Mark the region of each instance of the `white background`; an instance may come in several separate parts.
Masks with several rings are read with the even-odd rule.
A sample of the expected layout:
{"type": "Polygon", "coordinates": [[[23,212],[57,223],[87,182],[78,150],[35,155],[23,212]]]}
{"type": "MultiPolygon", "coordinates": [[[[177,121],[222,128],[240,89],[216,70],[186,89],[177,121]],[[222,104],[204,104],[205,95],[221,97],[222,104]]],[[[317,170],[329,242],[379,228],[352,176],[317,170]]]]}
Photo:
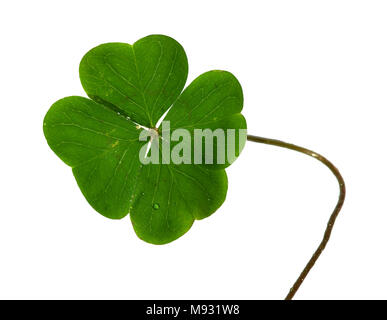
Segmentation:
{"type": "Polygon", "coordinates": [[[387,1],[198,1],[69,1],[2,1],[0,7],[1,162],[0,173],[0,298],[97,298],[154,299],[282,299],[317,246],[338,195],[337,182],[328,169],[312,158],[291,151],[249,142],[239,160],[228,169],[229,183],[228,196],[223,206],[209,218],[195,223],[191,230],[179,240],[164,246],[149,245],[137,238],[127,217],[119,221],[106,219],[94,211],[82,196],[68,167],[47,146],[42,129],[43,118],[52,103],[66,95],[84,95],[78,76],[78,62],[88,50],[101,43],[118,41],[132,43],[144,36],[156,33],[169,35],[179,41],[187,52],[190,68],[188,83],[201,73],[213,69],[225,69],[236,75],[244,88],[245,103],[243,112],[247,120],[249,133],[281,139],[310,148],[327,156],[342,172],[348,187],[347,200],[326,250],[295,297],[301,299],[386,299],[387,275],[387,142],[387,1]]]}

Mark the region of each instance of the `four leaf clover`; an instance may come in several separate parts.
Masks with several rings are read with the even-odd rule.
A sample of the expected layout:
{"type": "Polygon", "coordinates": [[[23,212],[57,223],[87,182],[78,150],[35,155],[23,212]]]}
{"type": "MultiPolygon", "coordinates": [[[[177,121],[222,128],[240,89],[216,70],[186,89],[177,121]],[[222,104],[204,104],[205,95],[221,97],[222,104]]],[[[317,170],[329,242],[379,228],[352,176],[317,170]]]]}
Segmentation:
{"type": "MultiPolygon", "coordinates": [[[[129,214],[136,234],[144,241],[155,244],[165,244],[177,239],[189,230],[195,220],[208,217],[223,204],[227,191],[227,177],[225,169],[232,161],[223,164],[213,163],[154,163],[144,164],[139,157],[140,151],[149,141],[140,141],[139,137],[143,130],[155,129],[158,134],[156,140],[161,140],[164,135],[178,128],[187,129],[191,134],[196,129],[237,129],[246,129],[246,122],[241,113],[243,102],[242,89],[237,79],[229,72],[216,70],[207,72],[199,76],[182,92],[186,82],[188,71],[187,57],[181,45],[172,38],[161,35],[151,35],[139,40],[132,45],[124,43],[107,43],[93,48],[82,59],[79,70],[81,82],[89,98],[74,96],[63,98],[52,105],[44,119],[44,134],[51,149],[71,168],[81,191],[91,206],[99,213],[109,218],[120,219],[129,214]],[[164,119],[156,129],[160,119],[167,111],[164,119]],[[170,124],[166,130],[166,120],[170,124]]],[[[236,138],[235,155],[239,156],[239,139],[243,145],[246,140],[236,138]]]]}

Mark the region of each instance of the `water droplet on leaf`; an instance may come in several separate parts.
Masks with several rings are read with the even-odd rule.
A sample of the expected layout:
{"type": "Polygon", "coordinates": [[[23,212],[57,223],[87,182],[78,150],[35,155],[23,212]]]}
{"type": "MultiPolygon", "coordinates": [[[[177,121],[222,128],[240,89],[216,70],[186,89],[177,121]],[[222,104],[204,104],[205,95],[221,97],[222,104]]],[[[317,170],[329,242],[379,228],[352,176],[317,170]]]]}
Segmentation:
{"type": "Polygon", "coordinates": [[[158,210],[160,207],[161,206],[157,203],[154,203],[153,205],[153,209],[158,210]]]}

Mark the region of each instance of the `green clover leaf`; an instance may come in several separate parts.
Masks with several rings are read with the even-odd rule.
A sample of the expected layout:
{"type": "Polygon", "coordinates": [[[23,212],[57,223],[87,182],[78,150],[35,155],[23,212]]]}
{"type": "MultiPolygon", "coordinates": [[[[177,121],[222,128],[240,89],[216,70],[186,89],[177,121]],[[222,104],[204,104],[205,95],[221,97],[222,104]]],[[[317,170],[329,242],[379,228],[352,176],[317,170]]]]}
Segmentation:
{"type": "MultiPolygon", "coordinates": [[[[136,234],[144,241],[155,244],[165,244],[177,239],[189,230],[195,220],[208,217],[223,204],[227,191],[227,176],[224,169],[234,161],[246,140],[237,134],[236,143],[231,145],[226,141],[225,147],[234,151],[235,157],[219,165],[215,154],[213,163],[162,163],[144,164],[141,160],[141,150],[150,142],[141,140],[140,136],[145,130],[156,129],[159,135],[150,143],[159,143],[165,135],[178,128],[182,128],[193,134],[195,129],[237,129],[246,129],[245,118],[240,114],[243,104],[243,96],[240,84],[231,73],[224,71],[209,71],[196,78],[183,92],[188,72],[188,63],[183,47],[172,38],[161,35],[152,35],[141,39],[132,45],[123,43],[107,43],[90,50],[82,59],[79,70],[81,83],[90,99],[76,96],[67,97],[54,103],[45,116],[43,130],[49,146],[72,170],[81,191],[89,203],[97,212],[111,219],[121,219],[129,213],[136,234]],[[156,124],[168,109],[168,114],[157,129],[156,124]]],[[[162,157],[163,147],[158,149],[158,157],[162,157]]],[[[190,141],[189,146],[194,154],[194,145],[190,141]]],[[[171,147],[177,146],[177,142],[171,142],[171,147]]],[[[218,144],[214,142],[214,150],[218,144]]]]}

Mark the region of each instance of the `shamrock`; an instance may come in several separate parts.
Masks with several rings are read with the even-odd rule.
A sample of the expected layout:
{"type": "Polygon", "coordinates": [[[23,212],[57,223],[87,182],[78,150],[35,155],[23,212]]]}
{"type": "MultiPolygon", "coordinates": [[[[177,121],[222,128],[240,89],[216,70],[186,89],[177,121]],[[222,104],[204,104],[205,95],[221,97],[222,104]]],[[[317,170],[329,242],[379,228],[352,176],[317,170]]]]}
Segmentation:
{"type": "MultiPolygon", "coordinates": [[[[177,239],[189,230],[195,219],[203,219],[215,212],[224,202],[227,191],[227,176],[225,170],[238,155],[246,139],[237,133],[234,145],[228,138],[224,147],[225,151],[233,150],[235,156],[220,164],[217,153],[213,162],[194,163],[195,161],[144,163],[144,159],[149,156],[144,150],[155,143],[159,146],[165,136],[180,128],[193,135],[196,129],[218,130],[246,129],[246,122],[241,114],[243,99],[242,89],[237,79],[229,72],[216,70],[207,72],[199,76],[182,92],[186,82],[188,71],[187,57],[181,45],[172,38],[161,35],[151,35],[139,40],[132,45],[124,43],[107,43],[93,48],[82,59],[79,70],[81,83],[89,98],[74,96],[64,98],[54,103],[45,116],[43,128],[48,144],[58,157],[71,167],[78,186],[89,203],[97,212],[111,219],[121,219],[129,213],[136,234],[144,241],[155,244],[165,244],[177,239]],[[141,135],[150,131],[154,132],[151,141],[139,139],[141,135]],[[167,111],[164,120],[157,124],[167,111]]],[[[191,141],[183,147],[190,147],[189,161],[198,150],[191,141]]],[[[166,147],[161,145],[156,156],[160,160],[166,147]]],[[[178,146],[179,141],[172,141],[168,146],[172,148],[178,146]]],[[[219,141],[214,141],[213,150],[217,148],[219,141]]]]}

